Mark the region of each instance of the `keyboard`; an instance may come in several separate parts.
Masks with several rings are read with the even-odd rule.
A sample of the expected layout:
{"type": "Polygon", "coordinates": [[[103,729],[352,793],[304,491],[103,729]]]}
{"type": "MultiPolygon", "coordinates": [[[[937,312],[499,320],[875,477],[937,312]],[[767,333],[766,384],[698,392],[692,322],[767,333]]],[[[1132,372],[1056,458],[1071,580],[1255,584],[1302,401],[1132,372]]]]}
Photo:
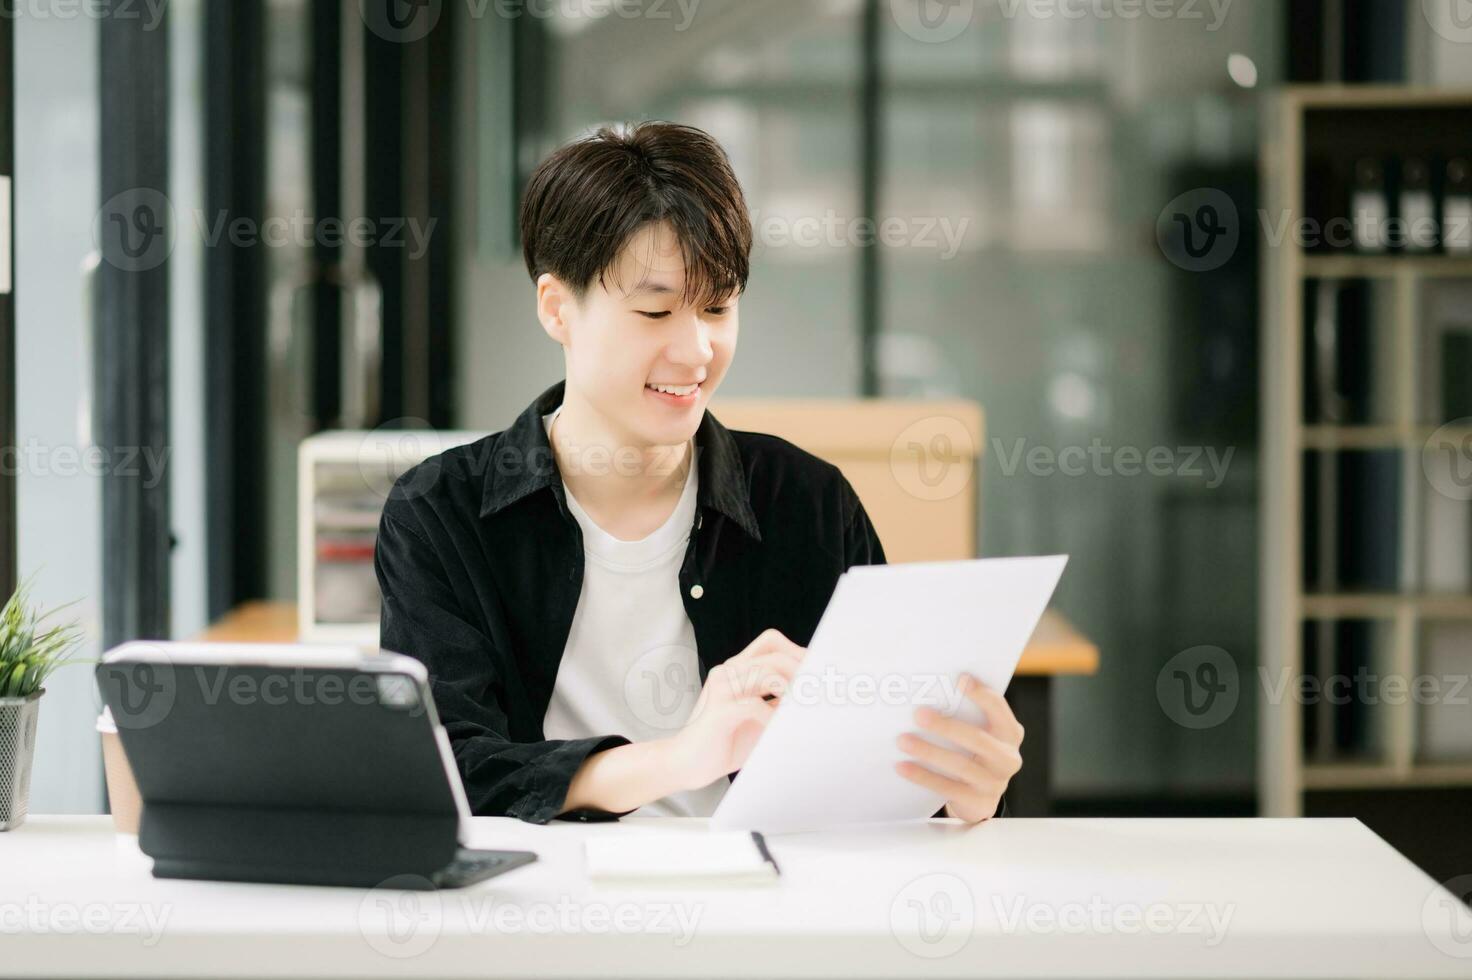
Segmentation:
{"type": "Polygon", "coordinates": [[[439,888],[460,888],[494,877],[537,860],[535,853],[524,851],[503,851],[462,848],[458,849],[451,863],[432,876],[435,886],[439,888]]]}

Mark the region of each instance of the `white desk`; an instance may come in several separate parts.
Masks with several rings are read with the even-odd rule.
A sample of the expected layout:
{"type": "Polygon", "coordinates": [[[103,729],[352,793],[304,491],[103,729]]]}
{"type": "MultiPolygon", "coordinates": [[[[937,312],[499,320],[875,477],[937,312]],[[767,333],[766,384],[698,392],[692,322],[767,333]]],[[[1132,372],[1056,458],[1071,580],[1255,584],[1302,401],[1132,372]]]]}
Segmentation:
{"type": "Polygon", "coordinates": [[[582,839],[590,833],[649,833],[652,826],[700,833],[699,821],[635,821],[601,825],[555,824],[545,829],[500,819],[477,819],[472,845],[537,849],[539,863],[463,891],[430,893],[156,880],[132,837],[116,837],[106,817],[33,817],[16,832],[0,834],[0,976],[438,976],[442,977],[993,976],[1472,976],[1472,914],[1364,826],[1354,820],[999,820],[969,830],[946,820],[873,830],[772,838],[772,850],[784,873],[777,887],[680,892],[594,888],[582,874],[582,839]]]}

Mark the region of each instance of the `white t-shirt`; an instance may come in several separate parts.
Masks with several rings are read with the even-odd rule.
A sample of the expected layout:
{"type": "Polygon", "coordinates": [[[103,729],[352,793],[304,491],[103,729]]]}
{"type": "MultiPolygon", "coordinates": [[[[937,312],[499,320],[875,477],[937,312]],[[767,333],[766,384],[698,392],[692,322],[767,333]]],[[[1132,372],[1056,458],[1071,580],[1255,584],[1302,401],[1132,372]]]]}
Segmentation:
{"type": "MultiPolygon", "coordinates": [[[[626,541],[613,537],[596,524],[568,491],[567,503],[582,532],[585,561],[580,596],[543,724],[547,739],[574,739],[618,733],[637,743],[673,735],[687,722],[699,693],[700,679],[695,634],[681,598],[679,577],[696,512],[697,468],[693,464],[677,505],[665,523],[642,540],[626,541]]],[[[673,794],[639,809],[635,815],[710,816],[730,784],[724,775],[707,787],[673,794]]],[[[542,419],[549,431],[556,412],[542,419]]]]}

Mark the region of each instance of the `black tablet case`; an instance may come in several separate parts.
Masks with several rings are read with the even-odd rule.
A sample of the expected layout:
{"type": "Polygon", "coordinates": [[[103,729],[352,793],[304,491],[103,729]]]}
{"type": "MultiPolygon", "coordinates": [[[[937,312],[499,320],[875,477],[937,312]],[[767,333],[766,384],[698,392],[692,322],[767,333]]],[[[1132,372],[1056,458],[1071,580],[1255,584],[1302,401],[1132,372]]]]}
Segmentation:
{"type": "Polygon", "coordinates": [[[110,708],[143,801],[139,833],[140,849],[155,860],[153,874],[160,877],[371,887],[386,883],[397,889],[432,888],[430,876],[450,863],[458,848],[459,813],[436,742],[437,719],[427,690],[404,674],[373,674],[347,668],[298,668],[117,662],[100,664],[96,672],[103,699],[110,708]],[[389,696],[380,693],[378,677],[388,677],[389,696]]]}

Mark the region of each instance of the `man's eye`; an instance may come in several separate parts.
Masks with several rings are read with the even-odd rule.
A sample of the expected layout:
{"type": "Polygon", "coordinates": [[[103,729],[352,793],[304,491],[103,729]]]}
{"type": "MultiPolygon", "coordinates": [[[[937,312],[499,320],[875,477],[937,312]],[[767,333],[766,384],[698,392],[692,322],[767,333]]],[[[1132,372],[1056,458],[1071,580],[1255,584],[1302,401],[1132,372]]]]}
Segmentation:
{"type": "Polygon", "coordinates": [[[706,313],[713,316],[724,316],[729,312],[730,308],[729,306],[714,306],[706,309],[706,313]]]}
{"type": "Polygon", "coordinates": [[[649,319],[657,320],[666,318],[671,315],[669,311],[645,311],[641,310],[637,313],[649,319]]]}

